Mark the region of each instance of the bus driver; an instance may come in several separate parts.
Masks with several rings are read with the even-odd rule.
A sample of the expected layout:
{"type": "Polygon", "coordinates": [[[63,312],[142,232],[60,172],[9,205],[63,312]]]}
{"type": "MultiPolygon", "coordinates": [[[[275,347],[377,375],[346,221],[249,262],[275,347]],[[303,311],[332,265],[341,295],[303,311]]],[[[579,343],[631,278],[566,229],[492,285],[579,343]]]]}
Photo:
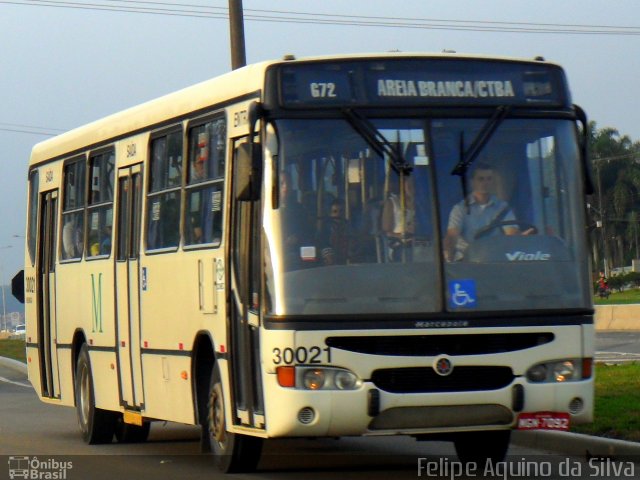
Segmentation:
{"type": "MultiPolygon", "coordinates": [[[[515,216],[509,204],[492,193],[494,189],[494,167],[485,163],[478,163],[471,175],[472,192],[466,199],[459,202],[452,208],[449,218],[446,235],[444,239],[444,252],[445,260],[449,262],[462,259],[469,243],[473,241],[476,234],[479,230],[494,222],[516,221],[515,216]]],[[[529,228],[521,233],[515,223],[511,225],[506,224],[500,227],[505,235],[514,235],[518,234],[527,235],[534,233],[534,228],[529,228]]],[[[496,228],[490,235],[497,235],[500,228],[496,228]]]]}

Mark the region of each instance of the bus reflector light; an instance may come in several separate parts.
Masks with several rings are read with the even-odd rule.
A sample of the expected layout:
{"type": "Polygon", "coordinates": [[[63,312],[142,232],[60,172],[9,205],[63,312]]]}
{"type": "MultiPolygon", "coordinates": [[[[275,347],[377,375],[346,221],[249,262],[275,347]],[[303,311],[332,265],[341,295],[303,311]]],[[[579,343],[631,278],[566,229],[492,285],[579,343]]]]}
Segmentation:
{"type": "Polygon", "coordinates": [[[278,384],[283,387],[295,387],[295,367],[291,366],[280,366],[282,367],[277,367],[276,372],[277,376],[278,384]]]}
{"type": "Polygon", "coordinates": [[[592,373],[593,365],[593,358],[583,358],[582,363],[582,378],[585,379],[591,378],[593,371],[592,373]]]}
{"type": "Polygon", "coordinates": [[[186,371],[182,371],[180,375],[183,380],[188,380],[188,373],[186,371]]]}

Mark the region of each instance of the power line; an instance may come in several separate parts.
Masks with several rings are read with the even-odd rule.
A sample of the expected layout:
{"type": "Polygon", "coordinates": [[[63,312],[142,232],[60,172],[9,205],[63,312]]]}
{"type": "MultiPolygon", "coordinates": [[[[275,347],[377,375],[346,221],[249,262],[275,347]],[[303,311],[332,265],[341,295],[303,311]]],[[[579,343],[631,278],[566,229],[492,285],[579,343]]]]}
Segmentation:
{"type": "Polygon", "coordinates": [[[64,132],[66,130],[52,128],[18,124],[6,123],[0,122],[0,131],[3,131],[15,133],[21,133],[37,135],[48,136],[55,136],[59,134],[64,132]]]}
{"type": "MultiPolygon", "coordinates": [[[[343,15],[300,12],[281,10],[269,10],[245,9],[245,20],[260,22],[328,25],[358,27],[370,27],[420,29],[509,33],[593,35],[640,36],[640,27],[601,25],[557,24],[547,23],[449,20],[441,19],[414,19],[403,17],[383,17],[356,15],[343,15]]],[[[227,8],[204,5],[172,3],[168,2],[121,0],[103,0],[121,5],[112,5],[104,3],[95,3],[48,0],[0,0],[0,3],[16,5],[106,11],[200,18],[228,19],[227,8]]]]}

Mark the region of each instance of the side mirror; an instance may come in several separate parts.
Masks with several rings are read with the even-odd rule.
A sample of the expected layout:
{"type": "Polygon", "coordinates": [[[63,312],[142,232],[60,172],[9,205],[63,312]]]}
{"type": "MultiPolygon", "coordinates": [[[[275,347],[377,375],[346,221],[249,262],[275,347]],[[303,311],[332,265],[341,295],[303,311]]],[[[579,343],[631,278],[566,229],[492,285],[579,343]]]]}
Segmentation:
{"type": "Polygon", "coordinates": [[[13,278],[11,284],[12,294],[20,303],[24,304],[25,299],[24,278],[24,270],[20,270],[13,278]]]}
{"type": "Polygon", "coordinates": [[[261,159],[259,149],[255,148],[253,142],[249,142],[239,145],[235,150],[234,185],[235,198],[240,201],[254,201],[260,199],[261,169],[261,159]]]}
{"type": "Polygon", "coordinates": [[[235,196],[238,201],[254,201],[260,199],[260,189],[262,173],[262,159],[260,149],[255,147],[254,140],[256,123],[264,114],[262,106],[259,102],[254,101],[250,105],[248,111],[249,133],[248,142],[239,145],[235,150],[234,185],[235,196]]]}

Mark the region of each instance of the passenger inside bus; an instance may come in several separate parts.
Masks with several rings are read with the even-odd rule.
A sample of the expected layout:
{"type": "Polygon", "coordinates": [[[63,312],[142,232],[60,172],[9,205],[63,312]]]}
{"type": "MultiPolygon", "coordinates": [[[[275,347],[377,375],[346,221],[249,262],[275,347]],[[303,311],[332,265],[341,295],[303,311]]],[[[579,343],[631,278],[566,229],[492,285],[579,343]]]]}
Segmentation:
{"type": "Polygon", "coordinates": [[[63,241],[63,259],[78,258],[82,256],[82,246],[83,242],[81,225],[76,224],[78,221],[82,222],[82,217],[75,214],[70,214],[65,216],[65,220],[62,237],[63,241]]]}
{"type": "Polygon", "coordinates": [[[468,246],[482,232],[488,236],[503,235],[528,235],[536,232],[532,227],[520,232],[516,218],[510,205],[495,194],[495,182],[496,172],[494,167],[487,163],[477,163],[471,174],[471,193],[464,199],[455,204],[450,213],[444,242],[444,252],[445,260],[450,262],[463,259],[468,246]],[[485,228],[493,225],[496,227],[489,230],[485,228]]]}
{"type": "Polygon", "coordinates": [[[389,193],[383,205],[381,220],[381,227],[384,234],[384,241],[386,260],[391,261],[410,260],[411,254],[411,249],[414,240],[416,215],[415,202],[415,181],[413,176],[406,176],[401,178],[395,175],[391,177],[389,193]],[[404,197],[400,192],[400,183],[404,184],[404,197]]]}
{"type": "Polygon", "coordinates": [[[327,265],[345,264],[361,260],[362,252],[360,246],[358,235],[345,216],[344,207],[344,200],[340,199],[336,199],[331,203],[331,207],[329,211],[329,216],[321,220],[321,226],[316,243],[319,247],[323,263],[327,265]]]}
{"type": "Polygon", "coordinates": [[[308,213],[298,201],[296,192],[292,180],[291,174],[284,170],[280,175],[279,207],[282,225],[285,270],[291,270],[302,268],[302,262],[306,259],[315,261],[316,257],[310,253],[306,253],[302,250],[305,246],[312,247],[311,223],[309,218],[308,213]]]}

